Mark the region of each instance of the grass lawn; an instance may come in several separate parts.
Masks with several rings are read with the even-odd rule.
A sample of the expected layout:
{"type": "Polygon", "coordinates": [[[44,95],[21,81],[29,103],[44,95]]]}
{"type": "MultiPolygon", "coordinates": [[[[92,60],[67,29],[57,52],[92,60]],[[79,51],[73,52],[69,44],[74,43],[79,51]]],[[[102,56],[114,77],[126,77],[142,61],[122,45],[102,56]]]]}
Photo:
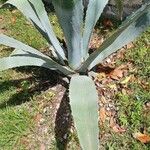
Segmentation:
{"type": "MultiPolygon", "coordinates": [[[[59,137],[55,139],[59,133],[61,137],[61,130],[58,130],[58,134],[56,132],[57,127],[54,127],[56,110],[58,110],[59,97],[61,96],[57,93],[63,93],[65,89],[60,83],[60,80],[55,77],[56,76],[54,72],[50,72],[44,69],[33,67],[24,67],[11,70],[0,72],[0,150],[11,150],[48,149],[53,150],[57,149],[57,145],[60,149],[64,149],[64,142],[67,143],[66,149],[71,150],[76,150],[80,149],[78,140],[73,127],[72,127],[69,135],[64,134],[62,139],[59,137]]],[[[100,126],[100,137],[102,137],[101,148],[105,150],[150,150],[150,145],[142,143],[132,136],[133,134],[138,132],[145,133],[150,135],[150,106],[145,105],[150,103],[150,79],[150,28],[136,40],[133,47],[126,49],[122,58],[119,57],[115,62],[115,67],[131,62],[132,66],[128,71],[127,75],[132,77],[129,83],[125,76],[115,83],[115,85],[121,88],[113,96],[113,100],[114,104],[117,109],[117,123],[126,129],[126,131],[122,133],[116,132],[106,123],[100,126]],[[126,81],[124,86],[121,83],[122,81],[126,81]]],[[[48,45],[42,37],[26,19],[22,15],[19,11],[13,8],[0,9],[0,32],[15,38],[29,45],[38,49],[43,52],[47,53],[48,45]]],[[[56,17],[53,12],[49,14],[50,20],[54,27],[57,36],[61,39],[63,38],[62,31],[58,25],[56,17]]],[[[4,57],[11,53],[12,49],[0,45],[0,57],[4,57]]]]}

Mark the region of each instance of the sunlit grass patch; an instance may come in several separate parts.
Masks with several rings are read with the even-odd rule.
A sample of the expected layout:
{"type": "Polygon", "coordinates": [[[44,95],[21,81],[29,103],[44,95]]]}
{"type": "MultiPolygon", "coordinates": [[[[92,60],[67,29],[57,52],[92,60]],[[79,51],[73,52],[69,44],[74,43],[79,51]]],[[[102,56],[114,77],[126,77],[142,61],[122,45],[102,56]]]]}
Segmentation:
{"type": "Polygon", "coordinates": [[[14,108],[9,108],[8,106],[8,108],[0,110],[0,148],[3,149],[8,150],[16,148],[16,149],[20,149],[20,148],[25,146],[22,140],[22,139],[26,137],[32,128],[33,127],[32,116],[29,111],[25,108],[18,109],[14,108]]]}
{"type": "Polygon", "coordinates": [[[150,29],[149,29],[134,43],[135,45],[135,47],[128,50],[125,56],[126,61],[130,61],[136,66],[137,70],[137,75],[138,75],[145,78],[147,77],[148,78],[150,74],[150,29]]]}

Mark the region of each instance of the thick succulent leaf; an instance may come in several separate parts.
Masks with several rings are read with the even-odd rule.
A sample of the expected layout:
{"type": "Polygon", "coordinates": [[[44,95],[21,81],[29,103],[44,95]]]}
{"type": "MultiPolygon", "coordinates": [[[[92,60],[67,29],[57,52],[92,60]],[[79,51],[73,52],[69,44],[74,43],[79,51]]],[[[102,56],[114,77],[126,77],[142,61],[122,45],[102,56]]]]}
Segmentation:
{"type": "Polygon", "coordinates": [[[49,57],[43,54],[39,51],[23,43],[19,41],[14,39],[15,38],[11,38],[3,34],[0,34],[0,44],[4,44],[3,45],[11,47],[16,49],[20,49],[26,51],[30,52],[28,53],[33,53],[43,57],[49,58],[49,57]]]}
{"type": "Polygon", "coordinates": [[[61,46],[60,45],[60,44],[56,37],[54,31],[53,33],[53,29],[49,21],[49,19],[44,7],[44,5],[42,1],[43,0],[29,0],[34,7],[38,17],[39,17],[39,19],[43,26],[45,30],[48,35],[50,40],[54,47],[58,56],[63,59],[66,59],[64,52],[61,46]]]}
{"type": "Polygon", "coordinates": [[[62,66],[56,62],[54,61],[49,57],[43,54],[37,50],[19,41],[14,39],[2,34],[0,34],[0,44],[1,44],[11,47],[15,48],[17,50],[13,51],[13,52],[11,56],[27,56],[31,57],[29,56],[36,57],[42,59],[47,62],[50,62],[51,64],[55,64],[55,67],[54,68],[58,69],[58,70],[67,75],[70,74],[72,74],[73,70],[72,72],[70,69],[63,66],[62,66]]]}
{"type": "MultiPolygon", "coordinates": [[[[0,58],[0,71],[6,70],[12,68],[20,67],[25,66],[35,66],[47,68],[53,70],[58,70],[60,71],[66,75],[70,75],[71,73],[71,71],[60,65],[54,61],[52,60],[47,59],[40,57],[36,56],[38,55],[32,54],[28,54],[24,55],[26,54],[20,55],[22,54],[14,56],[14,53],[12,57],[8,57],[0,58]]],[[[18,51],[21,52],[21,50],[18,51]]],[[[24,54],[24,51],[23,52],[24,54]]]]}
{"type": "Polygon", "coordinates": [[[10,4],[16,7],[25,15],[27,19],[31,21],[32,23],[36,24],[38,28],[40,28],[44,33],[45,31],[45,30],[40,21],[35,11],[30,4],[28,0],[9,0],[4,4],[10,4]]]}
{"type": "Polygon", "coordinates": [[[39,58],[27,56],[15,56],[11,57],[8,57],[0,58],[0,71],[6,70],[12,68],[26,66],[35,66],[44,67],[49,69],[53,69],[55,66],[56,65],[52,63],[48,63],[44,60],[39,58]]]}
{"type": "Polygon", "coordinates": [[[55,10],[61,26],[64,32],[64,33],[66,40],[68,51],[68,59],[69,63],[72,68],[76,68],[80,66],[81,64],[81,37],[82,31],[81,33],[83,22],[83,9],[82,0],[52,0],[55,10]]]}
{"type": "Polygon", "coordinates": [[[99,135],[98,122],[98,96],[95,85],[91,78],[84,76],[74,75],[71,79],[69,90],[70,103],[73,117],[75,125],[80,143],[81,146],[83,150],[98,150],[99,145],[99,141],[98,139],[99,135]]]}
{"type": "Polygon", "coordinates": [[[49,67],[49,70],[51,66],[52,71],[53,70],[58,70],[64,74],[67,75],[71,75],[75,72],[69,68],[65,66],[63,66],[59,64],[53,60],[49,57],[46,56],[46,57],[41,56],[37,54],[36,54],[33,52],[26,50],[27,51],[19,49],[15,49],[10,55],[12,57],[16,56],[20,57],[18,56],[22,56],[25,57],[23,56],[38,58],[44,60],[48,64],[52,65],[49,67]]]}
{"type": "Polygon", "coordinates": [[[150,2],[149,2],[142,7],[127,19],[117,31],[105,41],[99,49],[92,53],[88,59],[87,59],[83,65],[80,70],[81,72],[87,70],[87,68],[91,69],[92,68],[99,63],[100,63],[107,57],[111,54],[115,52],[122,47],[132,41],[137,37],[144,31],[150,26],[150,2]],[[89,66],[90,64],[90,68],[89,66]]]}
{"type": "MultiPolygon", "coordinates": [[[[49,21],[43,4],[41,0],[38,0],[38,3],[37,0],[8,0],[6,3],[13,5],[19,9],[35,26],[46,39],[52,43],[56,51],[57,55],[61,58],[66,59],[65,56],[64,52],[59,43],[59,42],[56,37],[53,31],[49,21]]],[[[53,53],[55,54],[55,50],[53,53]]]]}
{"type": "Polygon", "coordinates": [[[94,27],[97,21],[102,13],[104,8],[108,2],[108,0],[89,0],[89,2],[86,14],[85,25],[83,35],[83,50],[82,54],[83,58],[87,58],[88,54],[88,48],[90,40],[93,30],[94,27]]]}

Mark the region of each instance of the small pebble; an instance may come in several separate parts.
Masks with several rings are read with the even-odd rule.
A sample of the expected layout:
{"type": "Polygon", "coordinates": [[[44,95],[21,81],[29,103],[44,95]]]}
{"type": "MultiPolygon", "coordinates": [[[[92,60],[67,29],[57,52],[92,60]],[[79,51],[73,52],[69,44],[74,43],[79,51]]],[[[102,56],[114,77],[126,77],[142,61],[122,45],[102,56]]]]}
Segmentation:
{"type": "Polygon", "coordinates": [[[56,107],[57,111],[59,108],[60,104],[57,104],[56,107]]]}
{"type": "Polygon", "coordinates": [[[119,107],[116,107],[117,112],[119,109],[119,107]]]}
{"type": "Polygon", "coordinates": [[[147,102],[146,105],[146,107],[150,108],[150,102],[147,102]]]}
{"type": "Polygon", "coordinates": [[[45,120],[46,119],[42,118],[40,120],[40,124],[43,124],[45,120]]]}
{"type": "Polygon", "coordinates": [[[47,113],[47,107],[43,109],[43,113],[47,113]]]}
{"type": "Polygon", "coordinates": [[[110,107],[106,107],[106,110],[109,111],[110,111],[110,107]]]}
{"type": "Polygon", "coordinates": [[[67,139],[67,134],[66,134],[62,137],[65,139],[67,139]]]}
{"type": "Polygon", "coordinates": [[[98,105],[101,107],[103,107],[103,104],[101,103],[98,105]]]}
{"type": "Polygon", "coordinates": [[[107,105],[111,108],[115,107],[113,106],[115,105],[109,104],[107,105]]]}

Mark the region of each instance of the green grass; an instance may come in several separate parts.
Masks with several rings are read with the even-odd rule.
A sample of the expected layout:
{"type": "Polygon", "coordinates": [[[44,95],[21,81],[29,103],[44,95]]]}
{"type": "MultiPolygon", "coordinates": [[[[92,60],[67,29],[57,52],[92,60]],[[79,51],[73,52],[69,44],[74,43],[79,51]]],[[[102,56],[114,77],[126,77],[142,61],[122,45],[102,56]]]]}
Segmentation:
{"type": "Polygon", "coordinates": [[[17,108],[7,108],[0,110],[0,149],[3,150],[11,150],[17,147],[20,149],[24,149],[26,145],[24,145],[23,141],[26,137],[32,128],[33,124],[32,120],[32,116],[29,111],[25,108],[22,107],[21,109],[17,108]]]}
{"type": "MultiPolygon", "coordinates": [[[[27,44],[38,49],[45,49],[48,47],[48,43],[46,41],[42,36],[30,23],[25,17],[23,17],[21,13],[17,10],[13,8],[3,8],[5,9],[0,9],[0,14],[3,14],[1,26],[0,27],[3,29],[4,33],[10,36],[12,36],[18,40],[22,41],[22,42],[27,44]]],[[[58,37],[61,39],[63,38],[63,34],[61,28],[60,29],[56,16],[55,17],[54,13],[50,13],[49,16],[50,20],[52,24],[57,37],[58,37]]]]}
{"type": "Polygon", "coordinates": [[[149,46],[150,36],[150,29],[149,29],[135,42],[134,43],[135,47],[130,49],[125,52],[125,56],[122,60],[118,60],[119,64],[124,63],[130,62],[133,63],[133,71],[129,72],[129,74],[134,74],[135,78],[136,79],[127,83],[126,88],[131,91],[131,94],[125,94],[121,92],[118,93],[114,98],[116,102],[116,106],[118,107],[118,123],[122,126],[127,130],[124,134],[120,134],[116,133],[116,134],[112,131],[110,131],[112,136],[107,142],[106,147],[106,149],[111,150],[119,150],[117,149],[126,150],[149,150],[150,146],[150,144],[143,144],[135,139],[134,140],[133,134],[137,132],[145,132],[150,135],[150,112],[149,110],[145,110],[144,105],[145,107],[145,103],[150,102],[150,82],[149,78],[150,72],[150,50],[149,46]]]}
{"type": "Polygon", "coordinates": [[[127,127],[131,127],[128,129],[133,132],[140,130],[144,125],[146,129],[149,128],[150,124],[150,118],[147,114],[147,116],[144,116],[144,105],[148,100],[150,96],[149,92],[147,91],[143,91],[141,92],[142,88],[141,90],[137,89],[136,89],[135,93],[131,96],[119,93],[116,97],[117,101],[117,103],[119,107],[120,108],[118,113],[119,119],[120,124],[127,127]]]}
{"type": "Polygon", "coordinates": [[[142,143],[133,137],[133,134],[139,132],[143,133],[146,132],[149,136],[150,132],[150,111],[145,109],[144,107],[146,102],[150,102],[150,96],[149,89],[147,90],[142,88],[138,83],[134,82],[129,82],[128,85],[129,90],[132,90],[132,94],[124,94],[121,92],[117,93],[114,99],[116,101],[116,105],[118,109],[117,114],[118,118],[117,123],[122,127],[126,129],[126,132],[121,134],[122,133],[116,133],[108,127],[103,127],[105,128],[101,130],[106,132],[109,133],[109,137],[106,142],[105,140],[105,144],[104,146],[106,150],[149,150],[150,144],[146,144],[142,143]]]}
{"type": "Polygon", "coordinates": [[[0,4],[2,4],[6,2],[8,0],[0,0],[0,4]]]}
{"type": "Polygon", "coordinates": [[[10,36],[13,36],[13,38],[17,39],[29,45],[38,49],[42,48],[46,48],[46,42],[42,37],[39,32],[35,30],[31,25],[22,15],[18,10],[16,10],[10,11],[12,10],[5,8],[7,9],[0,9],[0,14],[3,14],[3,18],[1,28],[3,29],[4,33],[10,36]],[[13,20],[15,21],[13,24],[13,20]],[[5,16],[7,17],[4,17],[5,16]]]}
{"type": "Polygon", "coordinates": [[[150,77],[150,49],[149,44],[150,46],[150,29],[146,31],[145,34],[143,34],[135,44],[135,48],[130,49],[128,52],[127,54],[126,52],[125,58],[128,62],[129,61],[133,62],[135,66],[136,66],[138,70],[137,71],[137,75],[139,75],[139,76],[147,78],[150,77]]]}
{"type": "MultiPolygon", "coordinates": [[[[23,150],[27,149],[30,144],[30,140],[27,136],[34,134],[35,126],[34,119],[34,115],[40,111],[38,107],[39,107],[35,100],[37,100],[36,96],[42,97],[42,100],[46,99],[46,102],[54,97],[53,93],[51,92],[46,93],[46,92],[40,96],[38,92],[34,94],[33,98],[28,92],[28,88],[33,84],[34,87],[36,81],[32,80],[31,82],[28,81],[28,77],[33,76],[35,72],[39,72],[37,69],[24,68],[20,70],[17,69],[0,72],[0,150],[10,150],[14,149],[19,150],[23,150]]],[[[22,15],[18,10],[10,8],[0,9],[0,14],[2,21],[0,25],[0,29],[6,34],[15,38],[38,49],[41,49],[41,51],[47,48],[48,44],[47,43],[40,34],[22,15]]],[[[63,35],[58,25],[56,17],[52,12],[49,16],[52,22],[55,26],[54,29],[57,34],[61,39],[63,35]]],[[[0,57],[9,56],[7,55],[11,53],[12,49],[0,45],[0,57]]]]}

